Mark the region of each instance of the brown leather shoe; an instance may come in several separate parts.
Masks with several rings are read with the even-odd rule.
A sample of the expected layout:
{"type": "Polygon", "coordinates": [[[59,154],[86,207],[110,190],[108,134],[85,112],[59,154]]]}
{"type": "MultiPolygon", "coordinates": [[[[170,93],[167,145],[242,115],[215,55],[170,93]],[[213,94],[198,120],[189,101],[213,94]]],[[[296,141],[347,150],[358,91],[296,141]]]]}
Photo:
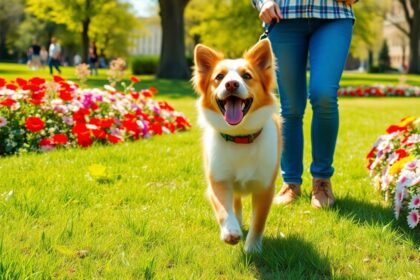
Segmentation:
{"type": "Polygon", "coordinates": [[[290,184],[284,183],[280,191],[274,198],[273,202],[274,204],[285,205],[290,203],[294,201],[297,196],[300,195],[301,191],[300,189],[300,185],[296,184],[290,184]]]}
{"type": "Polygon", "coordinates": [[[311,201],[311,205],[315,208],[331,207],[335,203],[335,199],[333,194],[332,191],[332,187],[330,179],[318,179],[314,178],[313,181],[312,197],[311,201]]]}

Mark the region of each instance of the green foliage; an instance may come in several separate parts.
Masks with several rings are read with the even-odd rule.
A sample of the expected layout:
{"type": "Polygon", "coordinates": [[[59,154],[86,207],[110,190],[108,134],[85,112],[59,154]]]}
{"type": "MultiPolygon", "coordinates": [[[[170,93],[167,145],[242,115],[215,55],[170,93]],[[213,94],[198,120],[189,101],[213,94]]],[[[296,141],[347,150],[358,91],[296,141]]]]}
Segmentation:
{"type": "Polygon", "coordinates": [[[71,31],[81,33],[84,24],[89,23],[89,36],[91,40],[96,40],[98,51],[108,57],[125,56],[128,54],[128,48],[130,44],[129,39],[138,36],[133,32],[141,27],[138,20],[132,12],[130,4],[114,0],[27,0],[26,11],[43,20],[63,24],[71,31]]]}
{"type": "Polygon", "coordinates": [[[379,45],[375,42],[381,41],[383,36],[382,32],[384,16],[390,7],[390,0],[364,0],[356,3],[353,7],[356,18],[351,48],[351,54],[356,57],[363,59],[367,59],[369,50],[375,52],[379,51],[379,45]]]}
{"type": "Polygon", "coordinates": [[[186,21],[188,33],[190,40],[197,41],[210,46],[225,53],[228,57],[240,56],[247,49],[254,44],[258,39],[260,34],[263,32],[262,23],[258,17],[258,12],[252,6],[250,0],[220,0],[208,1],[192,0],[186,9],[186,21]]]}
{"type": "Polygon", "coordinates": [[[380,51],[378,61],[379,59],[379,67],[383,69],[384,70],[388,69],[390,66],[390,60],[389,49],[388,44],[386,40],[383,41],[382,47],[380,51]]]}
{"type": "Polygon", "coordinates": [[[16,56],[16,53],[13,47],[16,40],[18,40],[18,33],[16,27],[19,23],[23,15],[23,10],[24,6],[21,0],[12,1],[8,0],[0,0],[0,59],[16,56]]]}
{"type": "Polygon", "coordinates": [[[147,74],[156,74],[157,69],[159,61],[159,57],[155,56],[137,56],[131,58],[131,65],[132,73],[136,75],[147,74]]]}

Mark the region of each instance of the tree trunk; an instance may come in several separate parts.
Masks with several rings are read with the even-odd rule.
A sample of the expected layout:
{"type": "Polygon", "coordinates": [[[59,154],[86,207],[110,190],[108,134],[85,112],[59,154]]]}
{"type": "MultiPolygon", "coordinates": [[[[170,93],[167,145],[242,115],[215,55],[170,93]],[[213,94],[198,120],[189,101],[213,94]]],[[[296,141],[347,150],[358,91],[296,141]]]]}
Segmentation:
{"type": "Polygon", "coordinates": [[[190,71],[187,64],[185,54],[184,29],[184,10],[189,0],[159,0],[162,31],[162,42],[160,60],[157,75],[158,78],[176,79],[190,79],[190,71]]]}
{"type": "Polygon", "coordinates": [[[90,19],[88,17],[88,19],[82,22],[82,44],[82,58],[85,63],[89,62],[88,61],[88,57],[89,41],[88,31],[89,32],[90,19]]]}
{"type": "Polygon", "coordinates": [[[410,62],[408,72],[412,74],[420,74],[420,7],[417,7],[417,10],[414,11],[414,15],[412,17],[412,24],[410,30],[410,44],[409,42],[410,48],[410,62]]]}

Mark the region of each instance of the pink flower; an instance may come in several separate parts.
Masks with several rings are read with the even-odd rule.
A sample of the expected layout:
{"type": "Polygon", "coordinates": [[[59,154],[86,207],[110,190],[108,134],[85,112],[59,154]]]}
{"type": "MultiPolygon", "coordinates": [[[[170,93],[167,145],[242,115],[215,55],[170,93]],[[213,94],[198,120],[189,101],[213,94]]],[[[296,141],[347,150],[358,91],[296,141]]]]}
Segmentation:
{"type": "Polygon", "coordinates": [[[2,127],[6,126],[8,122],[7,123],[7,119],[3,117],[0,117],[0,127],[2,127]]]}
{"type": "Polygon", "coordinates": [[[417,210],[414,210],[410,211],[407,217],[407,220],[409,227],[413,229],[414,228],[418,225],[419,221],[420,218],[419,213],[417,210]]]}
{"type": "Polygon", "coordinates": [[[415,209],[419,208],[420,204],[420,196],[416,194],[415,194],[412,198],[410,202],[408,207],[411,209],[415,209]]]}

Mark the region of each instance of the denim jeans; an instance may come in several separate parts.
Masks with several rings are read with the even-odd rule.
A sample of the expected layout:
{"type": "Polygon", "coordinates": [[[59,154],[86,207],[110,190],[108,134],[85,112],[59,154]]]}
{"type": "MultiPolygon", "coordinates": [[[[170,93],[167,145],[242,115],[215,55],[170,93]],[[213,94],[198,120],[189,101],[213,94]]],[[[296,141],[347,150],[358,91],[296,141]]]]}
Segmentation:
{"type": "Polygon", "coordinates": [[[302,184],[304,139],[303,134],[303,118],[308,97],[313,111],[311,127],[312,161],[310,168],[311,175],[315,178],[327,179],[333,175],[334,169],[332,165],[339,124],[339,118],[337,98],[337,91],[348,53],[352,35],[353,25],[353,19],[286,19],[275,25],[269,36],[277,63],[277,81],[281,106],[281,115],[283,119],[283,135],[284,145],[281,160],[281,170],[284,183],[302,184]],[[307,88],[306,76],[308,56],[309,56],[310,73],[309,88],[307,88]]]}

